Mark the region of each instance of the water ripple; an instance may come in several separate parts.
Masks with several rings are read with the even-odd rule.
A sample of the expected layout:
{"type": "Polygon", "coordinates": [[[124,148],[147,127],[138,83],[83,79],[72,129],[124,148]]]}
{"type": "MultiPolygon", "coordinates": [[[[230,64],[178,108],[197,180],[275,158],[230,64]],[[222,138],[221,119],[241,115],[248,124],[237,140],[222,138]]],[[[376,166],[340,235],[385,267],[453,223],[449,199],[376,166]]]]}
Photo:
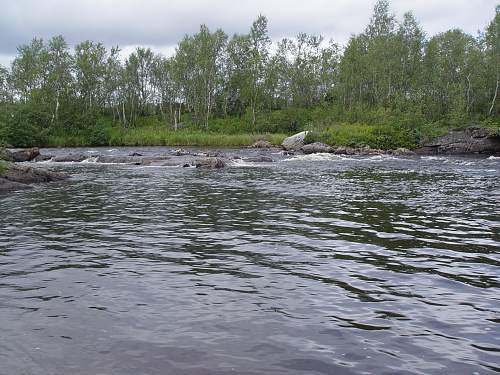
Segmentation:
{"type": "MultiPolygon", "coordinates": [[[[0,342],[1,373],[57,374],[61,373],[180,374],[272,374],[332,374],[486,374],[499,372],[500,274],[500,187],[500,161],[496,159],[448,158],[338,157],[318,154],[257,167],[251,163],[233,166],[220,171],[173,168],[145,168],[124,165],[68,164],[49,166],[70,172],[74,176],[68,183],[42,186],[0,197],[0,326],[3,338],[0,342]]],[[[130,149],[99,151],[99,153],[126,154],[130,149]]],[[[140,153],[163,153],[164,149],[143,148],[140,153]]]]}

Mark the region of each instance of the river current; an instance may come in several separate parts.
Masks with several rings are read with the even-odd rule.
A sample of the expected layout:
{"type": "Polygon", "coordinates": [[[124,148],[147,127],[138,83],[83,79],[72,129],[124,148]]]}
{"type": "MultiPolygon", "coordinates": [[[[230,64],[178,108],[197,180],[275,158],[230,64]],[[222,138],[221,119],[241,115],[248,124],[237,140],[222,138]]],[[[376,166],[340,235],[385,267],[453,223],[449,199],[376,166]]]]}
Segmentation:
{"type": "MultiPolygon", "coordinates": [[[[227,154],[271,154],[275,163],[234,163],[220,170],[90,163],[41,163],[46,168],[71,173],[72,179],[0,196],[0,375],[183,374],[489,374],[500,373],[500,158],[406,157],[341,157],[330,155],[284,157],[263,151],[227,150],[227,154]]],[[[125,154],[135,151],[157,155],[167,149],[156,148],[126,149],[84,149],[88,153],[125,154]]],[[[67,150],[45,150],[41,153],[67,153],[67,150]]]]}

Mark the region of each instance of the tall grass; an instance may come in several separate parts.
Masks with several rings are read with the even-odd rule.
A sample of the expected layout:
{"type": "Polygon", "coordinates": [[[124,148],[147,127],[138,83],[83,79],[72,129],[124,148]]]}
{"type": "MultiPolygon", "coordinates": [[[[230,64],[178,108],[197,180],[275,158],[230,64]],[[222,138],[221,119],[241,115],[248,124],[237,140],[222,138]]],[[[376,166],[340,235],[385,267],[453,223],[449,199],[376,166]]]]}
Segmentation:
{"type": "Polygon", "coordinates": [[[398,126],[384,125],[373,125],[354,123],[355,124],[342,123],[338,123],[328,126],[319,128],[315,127],[310,127],[310,132],[306,140],[308,143],[317,141],[332,145],[353,146],[351,147],[366,145],[373,148],[388,149],[395,149],[401,147],[410,148],[415,148],[419,142],[419,136],[416,131],[398,126]]]}
{"type": "Polygon", "coordinates": [[[266,140],[273,144],[280,144],[287,135],[283,134],[251,134],[247,133],[239,134],[227,134],[217,133],[195,130],[183,130],[175,131],[168,129],[162,129],[157,127],[121,128],[116,127],[106,130],[105,139],[99,139],[99,143],[84,134],[74,135],[56,135],[49,138],[47,142],[46,146],[51,147],[75,147],[104,145],[115,146],[194,146],[217,147],[239,147],[248,146],[259,140],[266,140]]]}

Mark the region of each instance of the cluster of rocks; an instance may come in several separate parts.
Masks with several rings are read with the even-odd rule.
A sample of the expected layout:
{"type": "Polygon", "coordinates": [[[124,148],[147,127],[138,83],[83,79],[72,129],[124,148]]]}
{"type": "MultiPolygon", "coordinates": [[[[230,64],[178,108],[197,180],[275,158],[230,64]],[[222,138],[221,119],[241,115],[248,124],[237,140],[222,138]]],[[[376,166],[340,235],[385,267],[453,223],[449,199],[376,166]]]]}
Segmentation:
{"type": "Polygon", "coordinates": [[[374,149],[368,146],[352,147],[343,146],[333,147],[323,143],[317,142],[306,144],[307,131],[299,133],[285,139],[282,144],[283,149],[290,151],[301,151],[305,154],[320,153],[327,153],[351,155],[380,155],[387,154],[396,156],[421,155],[433,155],[437,154],[454,155],[487,154],[492,155],[496,155],[500,154],[500,134],[491,132],[487,129],[474,126],[463,129],[452,130],[448,134],[425,143],[420,147],[413,151],[404,148],[400,148],[393,150],[388,150],[374,149]]]}
{"type": "Polygon", "coordinates": [[[269,149],[274,147],[269,141],[263,140],[259,140],[249,147],[250,148],[265,149],[269,149]]]}
{"type": "Polygon", "coordinates": [[[354,147],[342,146],[333,147],[329,145],[319,142],[305,144],[306,137],[308,133],[306,131],[297,134],[285,139],[282,144],[282,147],[288,152],[297,150],[301,151],[305,154],[324,153],[330,153],[340,155],[378,155],[389,154],[397,156],[410,155],[416,154],[410,150],[403,148],[399,148],[395,150],[390,150],[374,149],[369,146],[354,147]]]}

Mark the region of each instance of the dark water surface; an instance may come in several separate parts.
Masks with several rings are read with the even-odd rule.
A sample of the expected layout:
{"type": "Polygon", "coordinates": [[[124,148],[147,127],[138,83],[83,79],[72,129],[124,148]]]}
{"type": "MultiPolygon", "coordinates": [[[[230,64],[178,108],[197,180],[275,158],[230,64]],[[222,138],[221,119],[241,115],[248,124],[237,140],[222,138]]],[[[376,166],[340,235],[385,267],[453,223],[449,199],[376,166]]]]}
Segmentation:
{"type": "MultiPolygon", "coordinates": [[[[67,171],[74,176],[69,182],[38,186],[31,190],[0,196],[0,374],[293,374],[492,374],[500,371],[500,159],[446,158],[397,158],[384,157],[342,158],[321,155],[282,160],[272,164],[237,164],[221,170],[93,164],[89,163],[46,164],[50,169],[67,171]]],[[[122,149],[106,151],[115,155],[131,151],[122,149]]]]}

